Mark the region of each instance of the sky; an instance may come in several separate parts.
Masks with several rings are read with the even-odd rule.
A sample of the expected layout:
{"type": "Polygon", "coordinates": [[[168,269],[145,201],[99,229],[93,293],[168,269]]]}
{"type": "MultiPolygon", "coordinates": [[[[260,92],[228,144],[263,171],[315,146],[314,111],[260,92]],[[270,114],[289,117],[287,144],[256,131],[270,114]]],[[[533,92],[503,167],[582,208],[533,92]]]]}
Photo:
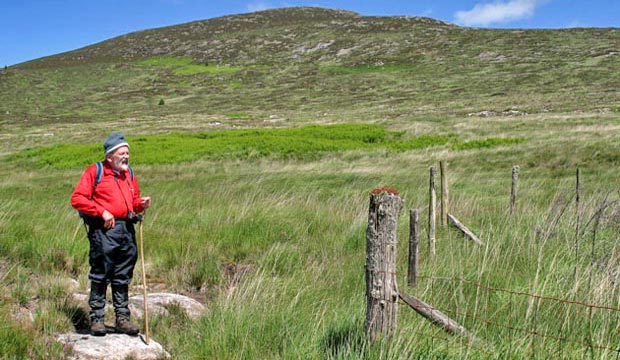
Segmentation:
{"type": "Polygon", "coordinates": [[[46,56],[73,50],[131,32],[230,15],[283,7],[302,6],[313,6],[354,11],[362,15],[375,16],[424,16],[463,26],[490,28],[531,28],[620,27],[620,0],[393,0],[374,1],[370,0],[314,0],[308,1],[246,0],[215,1],[211,0],[0,0],[0,67],[7,66],[46,56]]]}

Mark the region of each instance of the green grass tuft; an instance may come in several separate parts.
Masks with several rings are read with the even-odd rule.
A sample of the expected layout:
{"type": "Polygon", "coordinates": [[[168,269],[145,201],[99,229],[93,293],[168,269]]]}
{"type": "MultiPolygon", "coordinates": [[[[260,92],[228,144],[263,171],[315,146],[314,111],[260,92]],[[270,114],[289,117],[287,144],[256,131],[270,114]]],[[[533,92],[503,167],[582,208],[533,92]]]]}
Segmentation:
{"type": "Polygon", "coordinates": [[[160,57],[155,57],[143,60],[138,63],[138,65],[165,68],[172,68],[175,75],[186,76],[193,75],[202,73],[219,74],[234,73],[240,71],[241,67],[229,66],[222,66],[215,64],[195,64],[193,59],[184,57],[162,56],[160,57]]]}
{"type": "MultiPolygon", "coordinates": [[[[295,128],[277,129],[260,129],[206,132],[197,134],[179,133],[129,138],[132,153],[136,154],[141,164],[147,165],[168,164],[194,161],[205,158],[210,159],[243,159],[267,157],[290,159],[317,159],[326,153],[361,149],[370,150],[383,148],[395,151],[405,151],[447,144],[454,137],[427,135],[401,141],[402,133],[390,131],[379,125],[355,124],[341,124],[326,126],[312,125],[295,128]]],[[[55,146],[32,149],[17,155],[17,159],[24,160],[38,168],[49,166],[56,169],[66,169],[86,166],[101,159],[100,145],[86,144],[61,144],[55,146]]]]}

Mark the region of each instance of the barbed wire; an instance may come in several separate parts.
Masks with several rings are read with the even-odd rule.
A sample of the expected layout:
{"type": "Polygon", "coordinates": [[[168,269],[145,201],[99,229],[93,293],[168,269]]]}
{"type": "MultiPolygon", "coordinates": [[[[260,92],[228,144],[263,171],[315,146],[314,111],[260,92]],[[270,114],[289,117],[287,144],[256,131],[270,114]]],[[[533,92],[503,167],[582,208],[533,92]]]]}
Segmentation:
{"type": "MultiPolygon", "coordinates": [[[[559,336],[522,327],[497,322],[491,319],[468,313],[451,310],[441,310],[431,305],[429,310],[443,311],[456,317],[461,317],[483,323],[487,326],[491,326],[508,330],[540,338],[556,341],[560,344],[572,344],[593,350],[606,351],[616,353],[616,357],[620,357],[620,347],[614,348],[598,344],[593,344],[591,338],[589,342],[571,338],[563,335],[559,336]]],[[[453,276],[443,277],[421,275],[417,278],[429,280],[433,283],[437,280],[442,281],[464,283],[489,292],[499,292],[511,294],[510,305],[512,309],[513,295],[523,296],[535,299],[551,301],[564,305],[573,306],[579,306],[589,309],[597,309],[604,310],[616,313],[620,312],[620,308],[584,302],[584,301],[573,300],[556,297],[513,290],[485,285],[475,281],[453,276]]]]}
{"type": "Polygon", "coordinates": [[[467,283],[482,289],[529,297],[544,300],[548,300],[571,305],[578,305],[589,308],[614,311],[616,312],[620,312],[620,307],[610,307],[612,306],[594,304],[576,300],[564,299],[562,298],[519,291],[489,286],[459,277],[446,277],[424,276],[417,276],[422,279],[439,280],[453,282],[460,282],[467,283]]]}
{"type": "Polygon", "coordinates": [[[478,321],[480,321],[492,326],[504,328],[509,330],[516,331],[542,338],[551,339],[556,341],[576,344],[590,348],[595,348],[599,350],[606,350],[618,353],[620,354],[620,348],[612,348],[600,345],[594,345],[582,341],[574,340],[570,338],[557,336],[539,332],[535,330],[530,330],[525,328],[502,324],[493,321],[489,319],[466,313],[463,313],[451,310],[445,310],[445,312],[456,316],[460,316],[478,321]]]}

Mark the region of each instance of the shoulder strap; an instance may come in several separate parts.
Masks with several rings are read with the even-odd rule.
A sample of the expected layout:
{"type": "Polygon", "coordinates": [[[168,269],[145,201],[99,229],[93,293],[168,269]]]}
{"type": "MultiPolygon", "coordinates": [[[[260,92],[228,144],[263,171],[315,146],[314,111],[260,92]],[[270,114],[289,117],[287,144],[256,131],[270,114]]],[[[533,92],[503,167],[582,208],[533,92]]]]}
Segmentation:
{"type": "Polygon", "coordinates": [[[131,167],[130,165],[128,168],[128,169],[130,176],[130,178],[133,182],[134,177],[134,173],[132,168],[131,167]]]}
{"type": "MultiPolygon", "coordinates": [[[[96,175],[90,199],[91,199],[91,201],[94,196],[97,185],[100,183],[103,175],[103,163],[101,162],[97,162],[96,164],[95,162],[96,170],[96,175]]],[[[86,215],[81,212],[77,211],[79,215],[84,221],[86,227],[86,224],[89,220],[89,216],[86,215]]]]}
{"type": "Polygon", "coordinates": [[[95,180],[93,184],[92,196],[94,196],[95,191],[97,186],[101,181],[103,174],[103,164],[102,162],[98,162],[94,165],[96,165],[96,175],[95,180]]]}

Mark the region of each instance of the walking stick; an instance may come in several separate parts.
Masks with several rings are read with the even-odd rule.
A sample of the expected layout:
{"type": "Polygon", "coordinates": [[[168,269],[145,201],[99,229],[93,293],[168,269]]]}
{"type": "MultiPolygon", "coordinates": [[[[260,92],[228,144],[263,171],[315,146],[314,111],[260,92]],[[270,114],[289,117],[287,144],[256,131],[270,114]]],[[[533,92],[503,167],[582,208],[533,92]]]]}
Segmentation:
{"type": "Polygon", "coordinates": [[[143,215],[142,221],[140,221],[139,232],[139,236],[140,256],[141,260],[142,280],[143,289],[144,305],[144,314],[145,340],[146,344],[149,345],[149,335],[148,312],[147,293],[147,289],[145,269],[144,255],[143,244],[143,223],[146,210],[143,215]]]}

